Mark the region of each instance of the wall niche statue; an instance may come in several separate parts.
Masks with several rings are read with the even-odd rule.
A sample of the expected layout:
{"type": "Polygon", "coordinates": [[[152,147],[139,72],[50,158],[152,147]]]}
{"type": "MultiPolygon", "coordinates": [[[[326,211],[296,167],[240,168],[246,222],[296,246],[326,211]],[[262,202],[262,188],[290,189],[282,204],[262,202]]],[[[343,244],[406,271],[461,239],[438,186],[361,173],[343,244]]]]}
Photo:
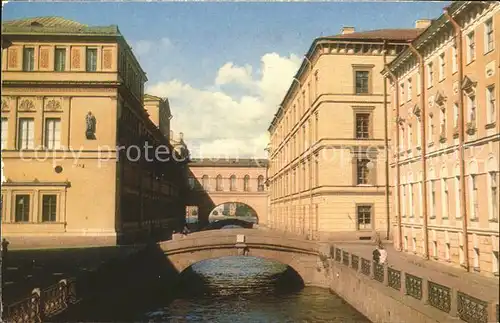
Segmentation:
{"type": "Polygon", "coordinates": [[[94,140],[96,139],[95,135],[96,129],[96,119],[94,115],[93,115],[91,111],[90,110],[86,116],[86,138],[90,140],[94,140]]]}

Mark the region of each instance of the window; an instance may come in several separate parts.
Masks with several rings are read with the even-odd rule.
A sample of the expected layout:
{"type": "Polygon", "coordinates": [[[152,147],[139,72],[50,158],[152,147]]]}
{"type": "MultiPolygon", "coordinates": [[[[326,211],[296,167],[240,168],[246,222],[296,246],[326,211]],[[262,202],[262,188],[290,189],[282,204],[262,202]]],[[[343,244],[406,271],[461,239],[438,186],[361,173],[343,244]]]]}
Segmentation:
{"type": "Polygon", "coordinates": [[[473,123],[475,123],[476,117],[476,109],[475,96],[469,96],[468,99],[468,111],[469,109],[468,118],[468,122],[473,123]]]}
{"type": "Polygon", "coordinates": [[[477,183],[476,175],[471,175],[469,176],[469,180],[470,200],[470,219],[472,220],[477,218],[477,211],[478,207],[477,202],[478,202],[477,189],[477,183]]]}
{"type": "Polygon", "coordinates": [[[412,182],[409,186],[409,203],[410,213],[410,217],[413,218],[415,214],[414,205],[414,193],[413,184],[412,182]]]}
{"type": "Polygon", "coordinates": [[[250,190],[249,187],[249,183],[250,179],[249,175],[245,175],[244,178],[244,191],[248,191],[250,190]]]}
{"type": "Polygon", "coordinates": [[[441,178],[442,202],[442,213],[441,217],[444,218],[448,218],[448,214],[449,198],[448,186],[447,179],[445,178],[441,178]]]}
{"type": "Polygon", "coordinates": [[[400,86],[400,91],[401,103],[400,103],[401,105],[404,104],[403,98],[404,100],[404,83],[401,83],[400,86]]]}
{"type": "Polygon", "coordinates": [[[459,112],[458,105],[457,103],[454,103],[453,110],[453,120],[454,128],[458,127],[459,112]]]}
{"type": "Polygon", "coordinates": [[[97,69],[97,49],[93,48],[87,48],[86,53],[86,71],[89,72],[95,72],[97,69]]]}
{"type": "Polygon", "coordinates": [[[369,138],[369,126],[370,114],[366,113],[359,113],[357,114],[356,115],[356,138],[359,139],[365,139],[369,138]]]}
{"type": "Polygon", "coordinates": [[[440,109],[440,136],[445,137],[446,137],[446,118],[445,111],[442,109],[440,109]]]}
{"type": "Polygon", "coordinates": [[[499,209],[498,180],[498,173],[494,171],[493,171],[489,173],[490,195],[490,220],[498,220],[498,216],[500,211],[499,209]]]}
{"type": "Polygon", "coordinates": [[[34,119],[32,118],[20,118],[19,121],[18,145],[18,149],[34,149],[34,119]]]}
{"type": "Polygon", "coordinates": [[[445,260],[450,260],[450,242],[446,242],[445,245],[445,260]]]}
{"type": "Polygon", "coordinates": [[[231,191],[235,191],[236,189],[236,176],[234,175],[233,174],[230,178],[230,189],[231,191]]]}
{"type": "Polygon", "coordinates": [[[417,72],[417,80],[416,84],[417,84],[416,88],[417,92],[417,95],[420,95],[421,93],[421,86],[420,88],[421,81],[421,77],[420,72],[417,72]]]}
{"type": "Polygon", "coordinates": [[[492,85],[486,89],[486,93],[487,103],[486,101],[487,107],[487,124],[494,123],[496,119],[495,92],[495,87],[492,85]]]}
{"type": "Polygon", "coordinates": [[[472,62],[475,58],[475,37],[474,32],[472,32],[467,35],[467,63],[468,63],[472,62]]]}
{"type": "Polygon", "coordinates": [[[23,71],[33,71],[34,69],[34,48],[24,48],[23,53],[23,71]]]}
{"type": "Polygon", "coordinates": [[[42,208],[42,222],[54,222],[56,221],[57,209],[57,195],[43,195],[42,208]]]}
{"type": "Polygon", "coordinates": [[[410,124],[408,124],[408,130],[407,143],[409,150],[412,146],[412,137],[413,139],[412,125],[410,124]]]}
{"type": "Polygon", "coordinates": [[[60,119],[56,118],[45,119],[45,148],[50,149],[59,149],[60,147],[60,119]]]}
{"type": "Polygon", "coordinates": [[[485,53],[487,53],[494,49],[494,40],[493,23],[492,19],[489,19],[489,20],[485,22],[485,53]]]}
{"type": "Polygon", "coordinates": [[[493,256],[492,263],[492,271],[497,277],[499,273],[500,262],[499,255],[499,251],[494,251],[496,250],[492,251],[493,256]]]}
{"type": "Polygon", "coordinates": [[[434,86],[433,85],[433,64],[431,61],[429,64],[428,62],[427,71],[428,87],[434,86]]]}
{"type": "Polygon", "coordinates": [[[429,139],[428,137],[429,143],[431,143],[433,142],[434,131],[434,128],[433,115],[429,115],[429,130],[428,128],[429,134],[429,139]]]}
{"type": "Polygon", "coordinates": [[[356,71],[355,74],[355,88],[356,94],[368,94],[369,92],[369,71],[356,71]]]}
{"type": "Polygon", "coordinates": [[[1,148],[2,150],[7,149],[8,135],[8,119],[6,118],[2,118],[1,121],[1,148]]]}
{"type": "Polygon", "coordinates": [[[416,237],[413,237],[412,242],[413,242],[412,245],[413,252],[416,252],[417,250],[417,244],[416,237]]]}
{"type": "Polygon", "coordinates": [[[222,181],[222,177],[221,175],[217,175],[216,180],[216,190],[218,191],[222,191],[223,189],[222,181]]]}
{"type": "Polygon", "coordinates": [[[258,178],[258,191],[264,191],[264,184],[265,186],[264,182],[264,178],[261,174],[258,178]]]}
{"type": "Polygon", "coordinates": [[[454,44],[452,48],[452,71],[453,73],[457,72],[458,68],[458,63],[457,54],[458,56],[457,50],[457,46],[454,44]]]}
{"type": "Polygon", "coordinates": [[[408,236],[404,236],[404,250],[407,251],[408,249],[408,236]]]}
{"type": "Polygon", "coordinates": [[[15,208],[15,222],[29,222],[30,212],[30,196],[28,195],[16,195],[15,200],[16,205],[15,208]]]}
{"type": "Polygon", "coordinates": [[[422,175],[420,175],[420,180],[418,183],[418,188],[419,202],[420,208],[419,217],[422,218],[424,212],[423,212],[425,205],[424,207],[423,200],[423,184],[424,186],[422,179],[422,175]]]}
{"type": "Polygon", "coordinates": [[[316,157],[315,166],[315,187],[319,186],[319,164],[317,159],[316,157]]]}
{"type": "Polygon", "coordinates": [[[55,66],[55,71],[65,71],[66,55],[66,49],[62,48],[56,48],[55,51],[55,61],[54,68],[55,66]]]}
{"type": "Polygon", "coordinates": [[[445,77],[445,55],[443,52],[439,57],[439,80],[443,80],[445,77]]]}
{"type": "Polygon", "coordinates": [[[372,228],[372,223],[371,219],[372,207],[368,205],[358,205],[357,208],[357,220],[358,230],[368,230],[372,228]]]}
{"type": "Polygon", "coordinates": [[[402,187],[402,197],[401,199],[402,217],[406,217],[407,216],[406,211],[406,196],[407,198],[406,189],[406,185],[403,184],[402,187]]]}
{"type": "Polygon", "coordinates": [[[434,240],[433,243],[433,257],[436,258],[437,258],[438,254],[438,250],[437,241],[434,240]]]}
{"type": "Polygon", "coordinates": [[[417,117],[417,130],[416,128],[417,136],[417,147],[421,147],[421,119],[417,117]]]}
{"type": "Polygon", "coordinates": [[[412,98],[412,80],[410,77],[408,80],[408,88],[407,99],[409,102],[412,98]]]}
{"type": "Polygon", "coordinates": [[[432,218],[436,218],[436,197],[435,184],[435,180],[432,180],[428,183],[430,184],[431,206],[430,204],[431,208],[430,217],[432,218]]]}
{"type": "Polygon", "coordinates": [[[205,191],[208,191],[209,189],[209,179],[208,175],[203,175],[202,178],[202,186],[205,191]]]}
{"type": "Polygon", "coordinates": [[[357,162],[357,185],[369,184],[369,169],[368,165],[370,161],[371,160],[365,159],[358,159],[357,162]]]}
{"type": "Polygon", "coordinates": [[[455,209],[456,217],[457,218],[461,218],[461,204],[460,200],[461,196],[460,177],[458,176],[457,176],[455,178],[455,191],[456,199],[455,197],[456,203],[456,207],[455,205],[456,211],[455,209]]]}

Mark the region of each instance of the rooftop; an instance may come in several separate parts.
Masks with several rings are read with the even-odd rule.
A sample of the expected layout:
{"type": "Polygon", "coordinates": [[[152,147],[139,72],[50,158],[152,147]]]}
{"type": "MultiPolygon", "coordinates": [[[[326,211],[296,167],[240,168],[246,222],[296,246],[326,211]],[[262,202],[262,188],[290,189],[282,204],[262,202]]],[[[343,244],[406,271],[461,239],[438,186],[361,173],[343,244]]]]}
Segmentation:
{"type": "Polygon", "coordinates": [[[247,158],[240,158],[242,159],[236,158],[191,158],[189,165],[191,167],[265,167],[269,164],[267,159],[247,158]]]}
{"type": "Polygon", "coordinates": [[[30,17],[21,19],[5,21],[2,22],[2,32],[9,34],[68,34],[91,35],[99,34],[104,35],[117,36],[121,35],[116,25],[104,26],[89,26],[76,21],[56,16],[46,16],[42,17],[30,17]]]}
{"type": "Polygon", "coordinates": [[[333,40],[337,39],[342,40],[382,40],[405,41],[412,40],[418,37],[426,28],[412,28],[410,29],[384,29],[365,31],[334,35],[332,36],[320,37],[323,39],[328,39],[333,40]]]}

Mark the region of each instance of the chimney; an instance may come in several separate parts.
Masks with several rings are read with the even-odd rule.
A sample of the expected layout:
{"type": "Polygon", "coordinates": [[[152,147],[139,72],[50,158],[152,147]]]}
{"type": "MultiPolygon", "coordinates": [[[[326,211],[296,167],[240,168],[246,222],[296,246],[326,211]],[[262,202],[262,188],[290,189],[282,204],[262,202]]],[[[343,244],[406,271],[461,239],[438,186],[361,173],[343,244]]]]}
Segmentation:
{"type": "Polygon", "coordinates": [[[415,28],[420,29],[424,29],[428,27],[432,22],[432,20],[430,19],[418,19],[420,20],[416,20],[415,24],[415,28]]]}
{"type": "Polygon", "coordinates": [[[180,132],[179,135],[179,140],[182,141],[183,139],[183,132],[180,132]]]}
{"type": "Polygon", "coordinates": [[[174,139],[174,131],[172,130],[170,130],[170,139],[174,139]]]}
{"type": "Polygon", "coordinates": [[[344,26],[341,31],[342,36],[343,35],[347,34],[351,34],[355,32],[355,27],[348,26],[344,26]]]}

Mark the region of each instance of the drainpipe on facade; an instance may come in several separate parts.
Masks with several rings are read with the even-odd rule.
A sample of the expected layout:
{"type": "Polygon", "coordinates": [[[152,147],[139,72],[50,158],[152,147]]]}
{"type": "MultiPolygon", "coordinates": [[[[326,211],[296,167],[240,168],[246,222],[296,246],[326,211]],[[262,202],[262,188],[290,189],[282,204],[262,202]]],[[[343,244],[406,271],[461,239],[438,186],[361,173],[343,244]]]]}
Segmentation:
{"type": "Polygon", "coordinates": [[[400,128],[398,123],[399,121],[399,102],[398,79],[387,66],[386,67],[387,72],[391,78],[394,85],[395,91],[395,96],[394,101],[396,113],[396,139],[396,177],[397,197],[396,208],[398,224],[398,241],[399,251],[403,251],[403,244],[402,240],[403,236],[402,231],[401,206],[401,197],[400,186],[401,188],[400,177],[399,149],[400,141],[399,143],[400,133],[400,128]]]}
{"type": "Polygon", "coordinates": [[[409,47],[414,54],[417,58],[419,62],[420,78],[420,96],[421,116],[420,114],[421,122],[421,129],[422,139],[421,156],[422,178],[422,190],[423,224],[424,246],[424,258],[429,260],[428,229],[427,204],[427,178],[426,155],[427,147],[426,124],[426,112],[425,89],[425,73],[424,58],[413,45],[412,43],[409,43],[409,47]]]}
{"type": "MultiPolygon", "coordinates": [[[[383,89],[384,99],[384,135],[385,157],[385,187],[386,209],[386,216],[387,226],[386,239],[389,240],[390,238],[390,225],[391,227],[390,218],[390,201],[389,194],[390,196],[389,179],[389,150],[388,127],[388,122],[387,99],[387,79],[388,78],[384,77],[383,89]]],[[[383,49],[383,60],[384,68],[386,65],[386,59],[387,41],[384,40],[383,49]]]]}
{"type": "Polygon", "coordinates": [[[458,106],[459,116],[458,121],[459,143],[459,158],[461,197],[460,195],[461,203],[462,226],[463,248],[465,264],[461,264],[468,272],[470,269],[469,263],[468,240],[468,230],[466,200],[465,173],[464,148],[464,128],[465,120],[464,113],[463,96],[461,84],[463,77],[463,68],[462,30],[459,24],[453,19],[449,13],[448,8],[444,8],[444,13],[447,18],[453,25],[457,50],[457,56],[459,87],[458,106]]]}

